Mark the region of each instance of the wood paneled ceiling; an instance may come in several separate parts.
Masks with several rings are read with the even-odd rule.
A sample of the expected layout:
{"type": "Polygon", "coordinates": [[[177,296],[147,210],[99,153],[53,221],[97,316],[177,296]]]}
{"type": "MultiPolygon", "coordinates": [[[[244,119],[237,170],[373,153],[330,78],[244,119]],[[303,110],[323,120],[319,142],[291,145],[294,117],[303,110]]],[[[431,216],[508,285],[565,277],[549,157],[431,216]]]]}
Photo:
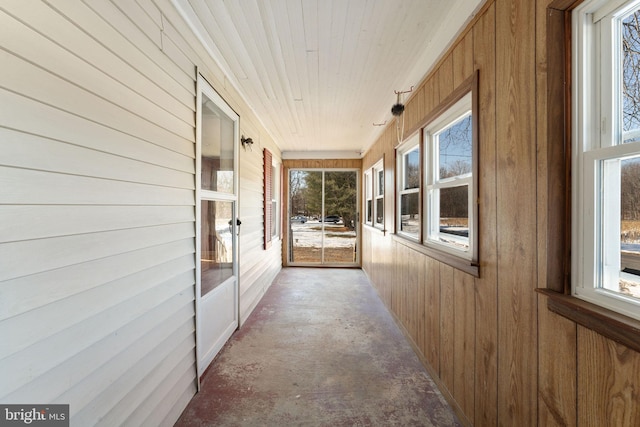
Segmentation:
{"type": "Polygon", "coordinates": [[[286,157],[322,157],[330,154],[356,158],[375,142],[385,127],[373,125],[392,121],[391,107],[396,101],[394,90],[405,91],[418,84],[479,8],[482,0],[172,0],[177,8],[235,87],[254,111],[286,157]]]}

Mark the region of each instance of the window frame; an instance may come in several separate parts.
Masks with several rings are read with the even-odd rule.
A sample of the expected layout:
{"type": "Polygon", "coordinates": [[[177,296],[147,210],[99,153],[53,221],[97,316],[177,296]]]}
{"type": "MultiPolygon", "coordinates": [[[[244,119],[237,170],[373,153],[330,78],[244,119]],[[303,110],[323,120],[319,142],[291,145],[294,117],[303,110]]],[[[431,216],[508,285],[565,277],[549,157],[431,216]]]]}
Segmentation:
{"type": "MultiPolygon", "coordinates": [[[[479,230],[478,201],[478,184],[479,178],[478,169],[479,135],[479,119],[480,115],[478,86],[479,82],[479,71],[475,70],[473,74],[460,84],[442,101],[433,109],[417,127],[422,134],[424,129],[437,120],[461,99],[470,93],[471,99],[472,123],[472,175],[471,192],[469,211],[473,222],[469,224],[474,230],[469,237],[473,243],[469,251],[470,256],[460,251],[443,250],[439,245],[426,244],[425,240],[428,215],[427,197],[422,193],[421,208],[421,239],[417,241],[409,238],[405,235],[396,231],[393,236],[395,241],[411,248],[430,257],[476,277],[480,277],[478,242],[479,230]]],[[[427,151],[427,145],[422,135],[421,144],[422,152],[421,159],[421,192],[424,193],[426,186],[425,177],[429,169],[424,158],[427,151]]],[[[399,174],[396,174],[396,192],[398,188],[399,174]]],[[[399,211],[396,207],[396,216],[399,211]]]]}
{"type": "Polygon", "coordinates": [[[282,230],[281,229],[281,211],[282,189],[282,167],[272,155],[271,176],[271,191],[272,221],[271,225],[272,241],[280,239],[282,230]]]}
{"type": "Polygon", "coordinates": [[[620,256],[620,164],[623,159],[640,155],[640,142],[622,143],[621,102],[617,97],[620,92],[618,79],[619,45],[615,31],[619,17],[640,8],[640,2],[605,2],[601,0],[587,0],[573,10],[571,17],[572,43],[572,75],[574,83],[571,101],[573,106],[571,151],[572,173],[571,181],[572,193],[572,228],[571,295],[575,297],[640,321],[640,300],[606,288],[607,283],[619,280],[620,256]],[[606,220],[611,214],[617,221],[606,220]]]}
{"type": "Polygon", "coordinates": [[[372,166],[373,184],[373,214],[372,218],[373,222],[373,227],[384,231],[385,227],[384,208],[385,204],[384,200],[385,182],[384,158],[382,158],[372,166]],[[379,207],[379,200],[381,205],[379,207]]]}
{"type": "Polygon", "coordinates": [[[476,180],[473,163],[477,157],[474,153],[474,147],[477,143],[474,136],[472,91],[468,91],[461,96],[436,118],[423,128],[425,167],[425,185],[424,210],[426,217],[424,223],[423,244],[453,255],[473,261],[477,260],[477,212],[473,207],[476,193],[474,189],[476,180]],[[439,154],[436,136],[445,130],[455,125],[471,114],[472,130],[472,144],[471,151],[472,159],[471,172],[449,178],[439,178],[439,154]],[[437,192],[444,189],[451,189],[467,185],[468,235],[466,239],[468,245],[466,250],[459,249],[452,245],[440,241],[440,226],[441,222],[437,192]]]}
{"type": "Polygon", "coordinates": [[[364,202],[364,214],[363,223],[369,226],[373,226],[373,167],[363,172],[363,178],[364,202]]]}
{"type": "Polygon", "coordinates": [[[547,141],[546,155],[548,162],[546,175],[547,185],[546,266],[545,287],[537,288],[537,292],[546,297],[546,305],[549,310],[631,349],[640,352],[640,321],[578,298],[572,295],[571,286],[572,275],[571,271],[572,261],[576,254],[571,252],[573,222],[572,217],[573,199],[571,190],[573,138],[573,132],[571,119],[574,112],[571,90],[575,83],[571,53],[572,25],[571,13],[583,0],[553,0],[547,8],[547,23],[546,46],[547,67],[546,104],[547,141]],[[564,39],[564,43],[557,42],[564,39]]]}
{"type": "Polygon", "coordinates": [[[276,212],[273,211],[274,184],[273,169],[273,155],[269,149],[265,148],[263,150],[263,241],[263,249],[266,250],[270,248],[277,236],[272,233],[273,225],[273,221],[277,221],[276,212]]]}
{"type": "Polygon", "coordinates": [[[396,227],[396,233],[408,239],[418,242],[422,241],[423,229],[423,208],[422,203],[423,171],[423,146],[421,136],[422,132],[417,132],[401,144],[396,148],[397,192],[396,227]],[[402,229],[402,195],[418,194],[418,216],[420,224],[417,233],[410,233],[402,229]],[[417,150],[419,162],[418,166],[419,170],[418,186],[407,189],[405,179],[405,162],[406,156],[417,150]]]}

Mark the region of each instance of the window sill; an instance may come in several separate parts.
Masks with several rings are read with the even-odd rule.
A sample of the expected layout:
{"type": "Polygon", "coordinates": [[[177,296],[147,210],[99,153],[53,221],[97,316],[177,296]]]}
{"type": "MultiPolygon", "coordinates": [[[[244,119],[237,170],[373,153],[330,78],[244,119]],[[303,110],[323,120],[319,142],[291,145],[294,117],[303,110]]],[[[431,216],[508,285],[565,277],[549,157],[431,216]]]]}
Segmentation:
{"type": "Polygon", "coordinates": [[[548,298],[547,306],[549,310],[592,330],[614,341],[624,345],[635,351],[640,352],[640,321],[620,314],[572,296],[571,296],[548,289],[540,288],[535,290],[548,298]]]}
{"type": "Polygon", "coordinates": [[[480,277],[479,272],[479,266],[472,264],[470,260],[465,259],[443,252],[437,250],[424,245],[418,242],[409,240],[409,239],[396,234],[394,234],[393,239],[398,243],[403,245],[443,263],[476,277],[480,277]]]}
{"type": "Polygon", "coordinates": [[[384,235],[385,235],[387,231],[380,227],[365,223],[362,223],[363,227],[369,230],[378,232],[383,234],[384,235]]]}

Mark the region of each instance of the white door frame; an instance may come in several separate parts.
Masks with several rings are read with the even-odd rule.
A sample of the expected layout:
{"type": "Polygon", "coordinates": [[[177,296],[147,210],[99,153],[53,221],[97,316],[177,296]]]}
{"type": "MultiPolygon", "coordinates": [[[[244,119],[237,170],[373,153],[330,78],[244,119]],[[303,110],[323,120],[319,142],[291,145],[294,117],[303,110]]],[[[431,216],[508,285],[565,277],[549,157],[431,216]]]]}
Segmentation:
{"type": "MultiPolygon", "coordinates": [[[[360,219],[360,208],[361,198],[360,179],[361,169],[357,168],[318,168],[290,167],[285,178],[288,182],[287,187],[287,220],[286,224],[289,234],[287,241],[287,265],[301,267],[305,266],[320,267],[360,267],[362,246],[361,243],[361,234],[359,225],[360,219]],[[294,262],[290,260],[293,253],[293,248],[291,242],[291,217],[295,214],[290,210],[292,209],[290,180],[291,180],[291,171],[318,172],[322,173],[322,216],[326,215],[325,208],[325,173],[330,172],[353,172],[356,176],[356,200],[355,207],[356,217],[355,222],[356,240],[356,244],[359,249],[357,253],[357,260],[353,263],[336,263],[326,262],[322,259],[320,263],[306,262],[294,262]]],[[[325,245],[324,241],[325,235],[325,222],[322,223],[321,245],[324,259],[324,253],[325,245]]]]}
{"type": "Polygon", "coordinates": [[[213,88],[207,80],[198,72],[197,77],[196,113],[195,188],[195,281],[196,355],[196,366],[198,381],[198,389],[200,389],[200,379],[213,359],[239,325],[239,277],[238,230],[237,221],[239,208],[238,203],[239,181],[239,116],[213,88]],[[215,105],[234,121],[233,151],[234,155],[233,194],[215,192],[201,189],[202,158],[202,94],[207,96],[215,105]],[[232,276],[203,297],[201,287],[202,270],[201,265],[201,204],[202,200],[207,201],[212,200],[233,203],[233,211],[231,229],[233,244],[233,267],[232,276]],[[204,342],[206,336],[204,323],[206,319],[207,310],[215,307],[214,299],[225,293],[232,292],[233,306],[233,320],[222,327],[222,334],[212,343],[204,342]]]}

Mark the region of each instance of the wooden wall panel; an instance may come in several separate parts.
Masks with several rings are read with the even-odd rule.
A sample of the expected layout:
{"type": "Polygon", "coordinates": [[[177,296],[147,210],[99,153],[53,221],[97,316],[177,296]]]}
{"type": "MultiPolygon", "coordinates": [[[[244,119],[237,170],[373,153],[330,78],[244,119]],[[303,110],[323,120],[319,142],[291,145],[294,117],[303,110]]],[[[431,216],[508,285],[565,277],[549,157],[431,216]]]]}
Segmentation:
{"type": "Polygon", "coordinates": [[[425,299],[425,333],[423,354],[434,372],[440,372],[440,336],[441,332],[440,325],[440,313],[441,309],[440,300],[440,275],[439,262],[429,257],[424,257],[423,266],[425,271],[424,275],[425,299]]]}
{"type": "Polygon", "coordinates": [[[577,329],[576,324],[552,312],[547,309],[547,297],[539,296],[539,308],[538,325],[540,333],[538,350],[539,358],[539,425],[552,426],[577,426],[576,411],[577,348],[577,329]]]}
{"type": "Polygon", "coordinates": [[[474,420],[475,378],[475,289],[474,278],[468,274],[454,269],[454,287],[453,294],[454,310],[453,361],[454,373],[452,394],[466,416],[470,420],[474,420]]]}
{"type": "Polygon", "coordinates": [[[393,244],[394,250],[392,258],[394,262],[394,278],[391,296],[391,310],[402,323],[406,330],[408,326],[406,322],[405,311],[403,306],[406,302],[403,297],[402,293],[408,285],[407,280],[409,274],[408,270],[407,253],[410,250],[403,245],[393,244]]]}
{"type": "Polygon", "coordinates": [[[454,307],[454,268],[439,262],[440,291],[440,379],[452,394],[454,390],[454,354],[455,350],[454,346],[455,328],[457,322],[455,316],[454,307]]]}
{"type": "MultiPolygon", "coordinates": [[[[556,98],[547,98],[547,88],[562,86],[548,56],[548,42],[554,43],[559,37],[549,36],[547,22],[549,0],[526,2],[514,0],[489,0],[467,29],[420,86],[422,105],[410,99],[405,110],[416,121],[414,108],[425,110],[423,120],[467,73],[471,56],[473,70],[479,70],[479,243],[480,277],[472,278],[409,247],[405,250],[399,237],[372,232],[370,253],[374,259],[362,262],[375,286],[384,292],[383,300],[395,313],[412,339],[420,315],[424,315],[424,342],[418,346],[430,371],[435,373],[465,421],[477,426],[590,425],[639,425],[638,385],[640,354],[548,311],[545,296],[535,294],[534,289],[560,278],[561,266],[548,251],[550,242],[563,238],[546,216],[555,208],[550,201],[553,175],[559,163],[551,157],[558,154],[557,140],[551,141],[547,134],[549,112],[559,110],[556,98]],[[415,312],[409,299],[416,293],[411,280],[413,255],[423,259],[424,310],[415,312]],[[377,262],[392,253],[395,259],[377,262]]],[[[390,127],[365,156],[365,164],[393,155],[394,127],[390,127]]]]}
{"type": "Polygon", "coordinates": [[[497,189],[498,255],[498,317],[499,321],[498,336],[498,420],[507,425],[534,426],[537,419],[537,318],[536,298],[532,290],[537,286],[536,252],[536,169],[535,120],[525,119],[535,117],[535,18],[535,3],[510,0],[496,0],[496,9],[496,81],[501,83],[496,86],[497,189]]]}
{"type": "Polygon", "coordinates": [[[439,87],[435,82],[435,78],[428,78],[424,84],[424,110],[426,114],[432,111],[438,105],[439,101],[439,87]]]}
{"type": "MultiPolygon", "coordinates": [[[[537,6],[536,44],[537,70],[536,82],[537,88],[537,158],[538,282],[537,287],[542,288],[549,286],[560,292],[564,292],[564,274],[562,237],[564,233],[564,176],[564,127],[562,123],[565,113],[564,97],[565,93],[564,61],[565,16],[564,12],[546,8],[551,1],[538,1],[537,6]],[[549,121],[552,116],[558,118],[550,129],[549,121]]],[[[539,378],[538,425],[576,426],[577,360],[577,329],[576,324],[547,310],[547,298],[540,295],[538,313],[539,344],[538,348],[539,378]]]]}
{"type": "MultiPolygon", "coordinates": [[[[405,317],[408,331],[417,348],[422,348],[424,345],[424,321],[425,313],[424,308],[425,294],[424,271],[422,257],[419,253],[407,248],[405,254],[408,274],[405,289],[406,294],[404,296],[406,303],[405,309],[406,313],[405,317]]],[[[398,246],[404,246],[399,243],[398,246]]]]}
{"type": "Polygon", "coordinates": [[[412,267],[414,278],[413,287],[413,291],[411,296],[412,300],[412,316],[414,319],[414,337],[416,344],[419,349],[423,349],[425,346],[425,330],[426,308],[425,302],[426,286],[426,275],[423,257],[419,254],[412,251],[411,258],[412,267]]]}
{"type": "Polygon", "coordinates": [[[455,47],[452,54],[453,66],[453,88],[457,87],[468,78],[473,75],[474,69],[473,48],[474,44],[473,39],[474,35],[474,31],[468,31],[455,47]]]}
{"type": "Polygon", "coordinates": [[[635,426],[640,425],[640,354],[622,345],[609,340],[589,329],[578,325],[578,345],[577,349],[578,361],[578,380],[577,384],[578,396],[577,406],[578,412],[577,425],[622,426],[635,426]]]}
{"type": "Polygon", "coordinates": [[[495,5],[491,4],[473,28],[473,49],[474,65],[479,71],[479,180],[479,245],[480,277],[476,279],[476,338],[475,389],[475,425],[497,425],[497,388],[498,328],[497,305],[498,298],[497,277],[497,215],[496,112],[496,84],[495,69],[496,65],[495,44],[495,5]]]}
{"type": "Polygon", "coordinates": [[[362,159],[283,159],[283,167],[289,169],[293,168],[304,169],[339,169],[343,168],[348,169],[360,169],[362,166],[362,159]]]}
{"type": "Polygon", "coordinates": [[[442,102],[453,92],[454,88],[453,57],[451,53],[445,57],[437,71],[437,83],[438,88],[439,98],[438,102],[442,102]]]}

